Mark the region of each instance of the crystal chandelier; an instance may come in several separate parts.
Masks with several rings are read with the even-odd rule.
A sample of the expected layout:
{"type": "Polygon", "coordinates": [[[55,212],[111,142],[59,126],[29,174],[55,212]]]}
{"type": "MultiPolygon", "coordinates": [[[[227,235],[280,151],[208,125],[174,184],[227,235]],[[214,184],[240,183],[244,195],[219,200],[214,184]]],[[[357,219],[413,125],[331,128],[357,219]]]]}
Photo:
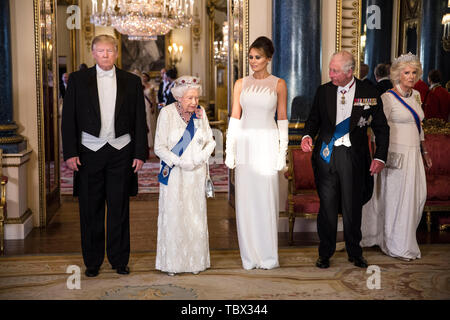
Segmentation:
{"type": "Polygon", "coordinates": [[[220,64],[224,65],[227,63],[228,51],[228,45],[229,41],[228,36],[228,22],[224,22],[223,25],[222,29],[223,37],[223,41],[214,41],[214,60],[216,64],[220,64]]]}
{"type": "Polygon", "coordinates": [[[155,40],[158,35],[166,35],[171,29],[187,27],[191,25],[193,21],[193,14],[194,0],[92,0],[92,6],[91,23],[97,26],[112,26],[119,32],[128,36],[129,40],[155,40]]]}

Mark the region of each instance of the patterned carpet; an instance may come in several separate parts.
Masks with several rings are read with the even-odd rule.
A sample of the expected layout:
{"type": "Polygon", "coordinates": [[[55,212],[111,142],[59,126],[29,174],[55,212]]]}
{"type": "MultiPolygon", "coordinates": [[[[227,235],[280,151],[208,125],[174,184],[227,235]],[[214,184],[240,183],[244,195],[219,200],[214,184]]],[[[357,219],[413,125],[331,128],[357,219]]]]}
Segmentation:
{"type": "Polygon", "coordinates": [[[287,248],[279,250],[281,268],[269,270],[255,270],[247,271],[242,268],[238,250],[211,251],[211,268],[197,275],[181,274],[171,277],[154,269],[155,256],[154,252],[132,254],[129,265],[132,273],[126,276],[120,276],[112,270],[107,262],[103,265],[99,276],[95,278],[85,278],[82,267],[81,282],[81,290],[68,290],[67,285],[69,274],[65,272],[70,265],[82,266],[82,257],[78,254],[5,257],[0,258],[0,300],[19,299],[58,299],[117,300],[140,299],[163,300],[225,300],[229,299],[246,300],[307,300],[311,299],[324,300],[371,300],[392,299],[409,300],[450,299],[450,245],[433,244],[421,246],[422,259],[408,262],[388,257],[375,248],[365,249],[365,255],[370,265],[377,265],[380,270],[380,289],[368,289],[368,283],[376,283],[368,279],[373,275],[366,270],[355,267],[347,261],[346,253],[342,251],[335,253],[329,269],[319,269],[314,266],[317,255],[317,247],[287,248]]]}
{"type": "MultiPolygon", "coordinates": [[[[159,172],[159,162],[145,162],[142,170],[138,172],[139,189],[139,193],[159,193],[159,184],[157,180],[157,176],[159,172]]],[[[210,173],[216,192],[228,192],[228,170],[224,164],[210,164],[210,173]]],[[[61,194],[66,194],[68,195],[72,194],[73,182],[73,173],[66,165],[64,161],[61,161],[61,194]]]]}

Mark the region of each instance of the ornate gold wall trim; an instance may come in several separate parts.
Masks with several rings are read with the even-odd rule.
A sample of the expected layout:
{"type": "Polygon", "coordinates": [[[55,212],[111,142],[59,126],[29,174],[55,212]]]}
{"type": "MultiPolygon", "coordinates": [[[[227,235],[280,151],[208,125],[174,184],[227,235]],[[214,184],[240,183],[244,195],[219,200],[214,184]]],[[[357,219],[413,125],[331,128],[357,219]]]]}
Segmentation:
{"type": "Polygon", "coordinates": [[[14,130],[18,129],[18,126],[14,123],[12,124],[6,124],[0,125],[0,131],[3,131],[14,130]]]}
{"type": "Polygon", "coordinates": [[[45,195],[45,185],[44,183],[45,173],[44,142],[44,137],[43,116],[44,112],[43,107],[43,87],[41,81],[42,74],[41,73],[42,68],[41,49],[41,41],[40,28],[41,24],[40,17],[40,4],[41,0],[33,0],[34,12],[34,26],[35,48],[35,63],[36,85],[37,114],[38,154],[39,189],[39,225],[41,226],[45,225],[45,212],[46,208],[45,195]]]}
{"type": "Polygon", "coordinates": [[[336,0],[336,51],[347,50],[354,56],[356,62],[355,69],[355,76],[359,77],[359,66],[361,47],[360,49],[361,25],[361,12],[362,4],[361,0],[336,0]]]}
{"type": "Polygon", "coordinates": [[[32,217],[32,211],[28,208],[24,214],[18,218],[7,218],[5,221],[6,224],[23,224],[31,215],[32,217]]]}
{"type": "Polygon", "coordinates": [[[244,0],[243,3],[243,26],[244,30],[243,35],[243,60],[242,62],[244,67],[243,71],[243,75],[244,77],[249,75],[248,51],[249,49],[249,0],[244,0]]]}

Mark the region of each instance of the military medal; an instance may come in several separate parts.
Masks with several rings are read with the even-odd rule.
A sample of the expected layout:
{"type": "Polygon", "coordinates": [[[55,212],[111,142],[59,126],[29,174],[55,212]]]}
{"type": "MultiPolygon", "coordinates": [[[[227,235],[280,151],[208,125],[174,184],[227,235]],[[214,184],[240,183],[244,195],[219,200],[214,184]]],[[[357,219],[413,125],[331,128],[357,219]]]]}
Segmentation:
{"type": "Polygon", "coordinates": [[[352,84],[349,87],[347,92],[345,89],[344,89],[339,92],[342,94],[341,99],[341,104],[345,104],[346,103],[345,98],[345,93],[347,93],[352,87],[355,83],[355,79],[352,84]]]}
{"type": "Polygon", "coordinates": [[[323,151],[323,155],[326,159],[329,155],[330,153],[328,146],[326,146],[326,147],[323,151]]]}
{"type": "Polygon", "coordinates": [[[416,100],[419,105],[421,105],[422,104],[421,99],[419,95],[415,95],[416,100]]]}
{"type": "Polygon", "coordinates": [[[168,176],[169,172],[169,167],[166,165],[163,170],[162,173],[164,178],[168,176]]]}

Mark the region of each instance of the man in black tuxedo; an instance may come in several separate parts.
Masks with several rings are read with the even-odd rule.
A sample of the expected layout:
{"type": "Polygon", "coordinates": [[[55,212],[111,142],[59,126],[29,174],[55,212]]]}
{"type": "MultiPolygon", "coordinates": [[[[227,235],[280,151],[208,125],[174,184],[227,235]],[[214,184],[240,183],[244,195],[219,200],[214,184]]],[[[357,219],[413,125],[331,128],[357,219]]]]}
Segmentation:
{"type": "Polygon", "coordinates": [[[128,264],[130,249],[129,214],[129,195],[137,195],[137,171],[141,169],[147,154],[147,138],[145,109],[141,78],[117,68],[114,64],[118,56],[117,39],[108,35],[101,35],[94,38],[92,44],[92,54],[97,63],[95,67],[71,73],[63,105],[62,120],[62,134],[64,159],[70,169],[74,170],[74,196],[79,196],[79,202],[82,248],[84,262],[86,266],[85,275],[91,277],[97,276],[104,259],[105,245],[105,201],[107,205],[106,249],[108,260],[118,274],[129,274],[128,264]]]}
{"type": "Polygon", "coordinates": [[[369,68],[370,67],[366,64],[362,63],[361,65],[360,63],[360,80],[368,84],[373,85],[374,85],[372,81],[368,78],[369,68]]]}
{"type": "Polygon", "coordinates": [[[393,86],[389,78],[390,70],[390,66],[387,64],[381,63],[376,66],[374,73],[377,83],[376,82],[376,87],[380,95],[384,93],[388,90],[393,88],[393,86]]]}
{"type": "Polygon", "coordinates": [[[176,102],[176,100],[173,95],[171,91],[174,85],[177,78],[177,70],[174,68],[170,69],[166,72],[166,78],[168,82],[165,89],[163,93],[163,97],[165,106],[169,105],[175,102],[176,102]]]}
{"type": "Polygon", "coordinates": [[[161,77],[161,81],[159,85],[158,94],[157,92],[158,103],[164,103],[164,98],[163,94],[166,87],[168,83],[166,75],[166,70],[164,67],[160,72],[161,77]]]}
{"type": "Polygon", "coordinates": [[[68,73],[63,73],[62,78],[61,76],[60,89],[60,95],[64,100],[65,92],[66,92],[68,83],[69,75],[68,73]]]}
{"type": "Polygon", "coordinates": [[[360,245],[361,237],[361,216],[362,206],[372,197],[373,183],[373,174],[381,172],[387,157],[389,134],[389,129],[383,110],[382,101],[374,86],[364,83],[353,76],[355,61],[352,55],[345,50],[334,54],[329,65],[329,74],[332,81],[318,87],[310,114],[306,122],[301,147],[304,152],[312,151],[313,139],[318,133],[312,157],[312,161],[317,189],[320,200],[320,207],[317,224],[320,241],[319,250],[319,257],[315,265],[320,268],[329,268],[329,260],[336,250],[337,221],[339,211],[343,214],[344,235],[349,261],[362,268],[367,267],[367,262],[363,257],[360,245]],[[376,136],[376,151],[372,161],[369,151],[367,129],[369,124],[376,136]]]}

